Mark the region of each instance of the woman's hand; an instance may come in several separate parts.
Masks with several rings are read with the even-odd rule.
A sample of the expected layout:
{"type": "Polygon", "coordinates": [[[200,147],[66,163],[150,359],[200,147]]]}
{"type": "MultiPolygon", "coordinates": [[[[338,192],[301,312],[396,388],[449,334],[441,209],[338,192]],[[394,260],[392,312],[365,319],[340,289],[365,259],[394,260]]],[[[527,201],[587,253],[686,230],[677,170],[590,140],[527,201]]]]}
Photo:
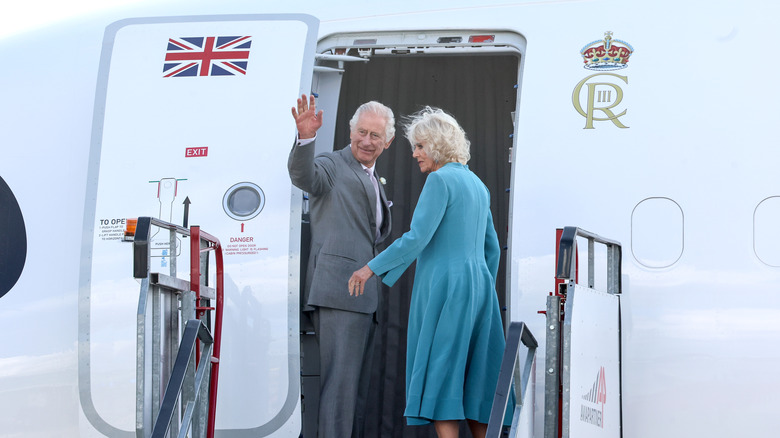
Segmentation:
{"type": "Polygon", "coordinates": [[[354,272],[350,278],[348,283],[349,291],[350,296],[356,296],[364,294],[365,283],[375,274],[373,272],[367,265],[359,270],[354,272]]]}

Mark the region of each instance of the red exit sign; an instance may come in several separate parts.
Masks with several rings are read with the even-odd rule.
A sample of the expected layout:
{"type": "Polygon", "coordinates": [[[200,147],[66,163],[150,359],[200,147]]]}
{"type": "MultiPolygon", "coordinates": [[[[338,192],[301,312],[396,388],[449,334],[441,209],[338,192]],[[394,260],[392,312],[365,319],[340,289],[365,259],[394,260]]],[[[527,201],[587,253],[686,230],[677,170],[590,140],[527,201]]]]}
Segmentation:
{"type": "Polygon", "coordinates": [[[195,148],[186,148],[185,157],[204,157],[208,155],[208,147],[199,147],[195,148]]]}

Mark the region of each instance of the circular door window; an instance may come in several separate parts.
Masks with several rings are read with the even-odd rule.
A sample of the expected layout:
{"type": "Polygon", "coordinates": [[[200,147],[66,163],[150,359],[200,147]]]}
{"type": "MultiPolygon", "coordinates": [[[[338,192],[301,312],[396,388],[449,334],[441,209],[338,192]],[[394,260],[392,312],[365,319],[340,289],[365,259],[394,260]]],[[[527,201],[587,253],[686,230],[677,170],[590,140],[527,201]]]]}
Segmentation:
{"type": "Polygon", "coordinates": [[[223,198],[223,208],[227,215],[232,218],[239,221],[245,221],[256,217],[263,209],[265,202],[265,197],[261,188],[255,184],[248,182],[243,182],[234,185],[226,192],[223,198]]]}

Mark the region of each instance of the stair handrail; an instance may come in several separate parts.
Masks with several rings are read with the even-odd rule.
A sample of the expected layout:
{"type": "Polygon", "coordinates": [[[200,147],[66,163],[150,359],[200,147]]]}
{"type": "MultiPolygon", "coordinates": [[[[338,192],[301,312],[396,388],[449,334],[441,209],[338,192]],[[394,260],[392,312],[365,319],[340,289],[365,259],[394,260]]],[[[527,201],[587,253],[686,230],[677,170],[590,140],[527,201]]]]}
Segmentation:
{"type": "MultiPolygon", "coordinates": [[[[200,265],[195,262],[200,260],[199,253],[214,251],[217,270],[216,275],[216,295],[214,329],[214,342],[213,351],[210,356],[211,364],[211,370],[207,432],[208,438],[214,438],[217,394],[221,346],[224,295],[224,276],[222,247],[218,238],[201,230],[199,226],[192,226],[191,251],[191,288],[196,294],[196,302],[200,304],[200,280],[201,276],[200,265]],[[210,245],[205,248],[200,248],[200,241],[207,241],[210,245]]],[[[196,309],[198,313],[198,318],[202,317],[206,309],[201,307],[196,309]]]]}
{"type": "MultiPolygon", "coordinates": [[[[199,340],[205,345],[197,367],[194,388],[201,388],[207,375],[208,364],[212,347],[214,343],[214,339],[205,324],[199,319],[187,320],[171,375],[166,388],[157,419],[152,430],[151,438],[166,438],[172,420],[176,412],[176,403],[182,391],[184,382],[188,372],[193,372],[190,368],[191,359],[196,355],[196,346],[199,340]]],[[[195,406],[201,393],[200,391],[195,391],[192,400],[181,400],[185,403],[185,409],[178,436],[182,438],[186,436],[193,417],[195,406]]]]}
{"type": "Polygon", "coordinates": [[[532,376],[538,343],[530,330],[524,322],[511,322],[507,332],[505,352],[503,356],[486,435],[486,437],[497,438],[501,436],[504,420],[513,382],[515,391],[516,402],[511,429],[510,430],[511,436],[515,436],[517,426],[523,407],[523,400],[532,376]],[[528,349],[522,375],[520,372],[518,359],[519,347],[521,343],[528,349]]]}
{"type": "Polygon", "coordinates": [[[622,290],[621,272],[622,266],[622,248],[620,242],[605,238],[580,228],[572,226],[565,226],[560,239],[558,254],[558,260],[556,272],[556,278],[571,281],[575,280],[577,267],[576,258],[576,237],[585,237],[588,242],[588,286],[593,289],[595,281],[594,243],[604,244],[607,248],[607,292],[613,294],[619,294],[622,290]]]}

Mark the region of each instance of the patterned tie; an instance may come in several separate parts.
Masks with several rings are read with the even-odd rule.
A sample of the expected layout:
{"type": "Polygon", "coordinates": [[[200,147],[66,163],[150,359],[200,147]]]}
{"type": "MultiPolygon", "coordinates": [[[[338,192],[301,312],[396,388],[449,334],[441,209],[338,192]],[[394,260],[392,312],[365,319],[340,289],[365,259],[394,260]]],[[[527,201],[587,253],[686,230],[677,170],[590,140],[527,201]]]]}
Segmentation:
{"type": "Polygon", "coordinates": [[[378,183],[373,173],[368,169],[364,169],[368,175],[374,187],[376,196],[376,219],[375,240],[378,240],[380,236],[380,229],[382,221],[382,213],[380,195],[378,183]]]}

